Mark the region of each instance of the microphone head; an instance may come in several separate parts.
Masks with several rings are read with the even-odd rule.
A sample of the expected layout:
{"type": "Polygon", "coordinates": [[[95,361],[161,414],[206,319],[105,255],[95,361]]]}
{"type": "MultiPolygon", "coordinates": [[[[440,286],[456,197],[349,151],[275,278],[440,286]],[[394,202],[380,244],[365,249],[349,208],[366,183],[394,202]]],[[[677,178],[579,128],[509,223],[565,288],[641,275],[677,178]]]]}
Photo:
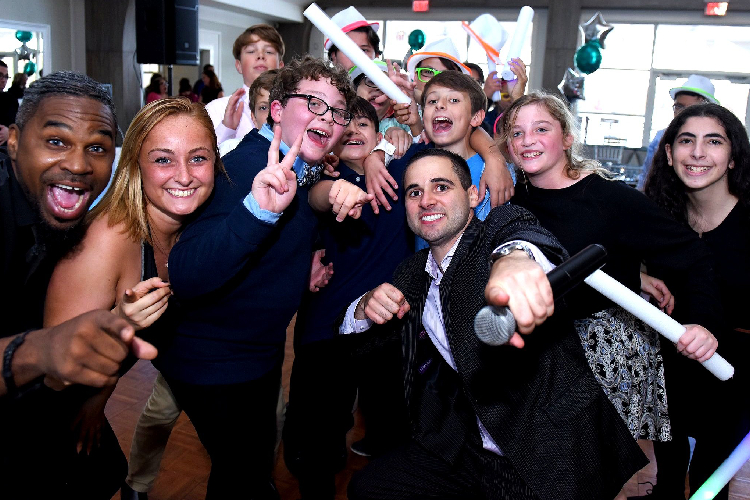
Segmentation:
{"type": "Polygon", "coordinates": [[[481,342],[494,346],[504,345],[508,342],[515,331],[516,327],[516,323],[512,314],[507,307],[484,306],[477,314],[474,323],[475,333],[481,342]]]}

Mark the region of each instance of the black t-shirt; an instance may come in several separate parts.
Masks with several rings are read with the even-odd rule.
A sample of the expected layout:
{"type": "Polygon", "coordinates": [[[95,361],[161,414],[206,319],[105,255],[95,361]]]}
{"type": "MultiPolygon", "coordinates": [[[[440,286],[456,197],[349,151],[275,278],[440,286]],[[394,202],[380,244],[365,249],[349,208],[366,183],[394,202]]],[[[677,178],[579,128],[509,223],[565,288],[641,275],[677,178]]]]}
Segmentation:
{"type": "Polygon", "coordinates": [[[0,125],[7,126],[15,122],[16,115],[19,107],[17,99],[7,92],[0,92],[0,125]]]}
{"type": "Polygon", "coordinates": [[[0,338],[18,334],[30,328],[42,328],[44,303],[47,288],[55,263],[49,256],[49,250],[41,239],[40,232],[37,226],[38,219],[35,212],[28,202],[15,176],[8,156],[0,152],[0,233],[2,240],[0,247],[0,257],[2,264],[2,272],[0,276],[0,285],[5,291],[4,300],[0,301],[0,338]]]}
{"type": "MultiPolygon", "coordinates": [[[[659,269],[657,276],[663,278],[677,298],[674,315],[681,323],[699,323],[712,331],[718,330],[722,315],[709,249],[689,228],[677,222],[666,212],[640,192],[618,181],[607,180],[595,174],[590,174],[571,186],[561,189],[539,189],[528,183],[517,185],[512,203],[526,208],[535,215],[543,226],[554,234],[571,255],[594,243],[602,244],[608,252],[607,263],[602,270],[635,292],[640,292],[640,264],[645,261],[650,271],[659,269]]],[[[582,318],[613,305],[609,300],[583,283],[568,294],[566,300],[575,318],[582,318]]]]}
{"type": "Polygon", "coordinates": [[[750,330],[750,314],[747,309],[750,299],[750,209],[738,202],[729,214],[719,226],[712,230],[703,233],[702,238],[710,248],[714,256],[714,263],[723,306],[728,327],[750,330]]]}

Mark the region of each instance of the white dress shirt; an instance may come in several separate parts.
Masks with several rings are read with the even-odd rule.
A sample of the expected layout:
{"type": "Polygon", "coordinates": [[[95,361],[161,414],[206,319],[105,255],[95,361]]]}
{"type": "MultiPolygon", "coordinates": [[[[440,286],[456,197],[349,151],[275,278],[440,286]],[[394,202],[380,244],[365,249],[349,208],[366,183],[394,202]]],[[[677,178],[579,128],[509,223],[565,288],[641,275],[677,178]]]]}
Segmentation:
{"type": "Polygon", "coordinates": [[[251,115],[252,111],[249,104],[249,86],[243,85],[245,92],[240,98],[244,104],[240,122],[236,130],[230,129],[223,124],[224,115],[231,95],[215,99],[206,105],[206,109],[213,123],[219,146],[225,141],[229,139],[235,139],[240,140],[249,132],[255,128],[251,115]]]}

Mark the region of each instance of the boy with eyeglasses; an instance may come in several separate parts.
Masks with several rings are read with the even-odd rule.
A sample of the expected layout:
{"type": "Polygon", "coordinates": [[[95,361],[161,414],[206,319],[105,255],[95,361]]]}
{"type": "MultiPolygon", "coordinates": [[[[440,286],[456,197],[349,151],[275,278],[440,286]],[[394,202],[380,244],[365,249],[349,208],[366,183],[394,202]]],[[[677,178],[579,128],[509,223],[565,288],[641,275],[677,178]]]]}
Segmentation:
{"type": "Polygon", "coordinates": [[[251,114],[252,110],[249,101],[249,90],[256,78],[266,71],[284,67],[283,58],[285,47],[281,36],[275,28],[266,24],[257,24],[246,29],[234,42],[233,49],[236,71],[243,76],[243,86],[235,91],[232,95],[216,99],[206,105],[206,109],[213,122],[219,145],[229,139],[236,139],[240,140],[251,130],[255,127],[251,114]]]}
{"type": "MultiPolygon", "coordinates": [[[[291,377],[290,398],[284,432],[284,450],[287,467],[298,478],[302,500],[333,500],[336,492],[335,473],[344,465],[346,458],[346,434],[353,424],[352,412],[361,365],[371,359],[363,360],[353,354],[352,340],[334,335],[336,318],[352,300],[368,290],[371,284],[390,277],[400,260],[413,253],[413,238],[407,228],[403,203],[399,201],[391,212],[375,215],[370,207],[363,207],[360,219],[339,222],[330,214],[320,214],[320,239],[326,250],[326,259],[334,265],[335,273],[326,287],[304,296],[295,325],[295,358],[291,377]]],[[[332,150],[340,159],[338,180],[323,179],[311,189],[310,203],[317,208],[319,203],[326,203],[331,186],[347,181],[361,188],[365,187],[364,160],[380,140],[377,114],[371,104],[361,97],[355,97],[349,108],[354,117],[332,150]]],[[[392,413],[401,410],[405,422],[405,407],[397,407],[399,396],[403,405],[403,393],[401,381],[400,345],[397,341],[395,355],[380,359],[380,364],[371,370],[391,382],[380,379],[390,391],[388,407],[392,413]],[[382,365],[394,361],[391,370],[385,370],[382,365]]],[[[390,429],[379,435],[377,444],[385,446],[385,441],[397,437],[390,429]]],[[[380,421],[376,424],[388,425],[392,417],[380,421]]],[[[366,418],[369,436],[371,419],[369,413],[366,418]]]]}
{"type": "MultiPolygon", "coordinates": [[[[345,72],[309,55],[281,68],[270,93],[270,115],[261,130],[251,130],[234,150],[222,158],[229,177],[217,176],[212,198],[197,219],[187,226],[169,256],[170,281],[176,298],[182,307],[174,337],[160,353],[159,367],[177,401],[191,419],[213,462],[208,485],[208,498],[240,498],[279,499],[272,481],[277,402],[287,328],[307,287],[318,218],[308,200],[311,188],[319,178],[322,158],[339,140],[352,117],[346,106],[354,95],[345,72]]],[[[354,185],[341,183],[337,192],[328,192],[339,217],[358,216],[358,207],[368,199],[363,191],[354,185]]]]}

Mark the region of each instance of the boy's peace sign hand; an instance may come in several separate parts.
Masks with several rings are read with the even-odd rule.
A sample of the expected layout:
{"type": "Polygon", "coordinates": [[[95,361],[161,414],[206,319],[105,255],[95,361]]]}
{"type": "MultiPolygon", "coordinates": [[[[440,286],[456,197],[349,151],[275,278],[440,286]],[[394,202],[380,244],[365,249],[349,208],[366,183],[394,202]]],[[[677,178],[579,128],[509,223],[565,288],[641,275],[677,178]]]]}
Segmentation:
{"type": "Polygon", "coordinates": [[[274,127],[274,137],[269,150],[267,166],[257,174],[253,182],[251,191],[260,208],[275,213],[281,213],[291,202],[295,196],[297,185],[297,178],[292,166],[300,150],[304,134],[299,135],[283,160],[279,163],[279,149],[281,141],[281,127],[277,123],[274,127]]]}

